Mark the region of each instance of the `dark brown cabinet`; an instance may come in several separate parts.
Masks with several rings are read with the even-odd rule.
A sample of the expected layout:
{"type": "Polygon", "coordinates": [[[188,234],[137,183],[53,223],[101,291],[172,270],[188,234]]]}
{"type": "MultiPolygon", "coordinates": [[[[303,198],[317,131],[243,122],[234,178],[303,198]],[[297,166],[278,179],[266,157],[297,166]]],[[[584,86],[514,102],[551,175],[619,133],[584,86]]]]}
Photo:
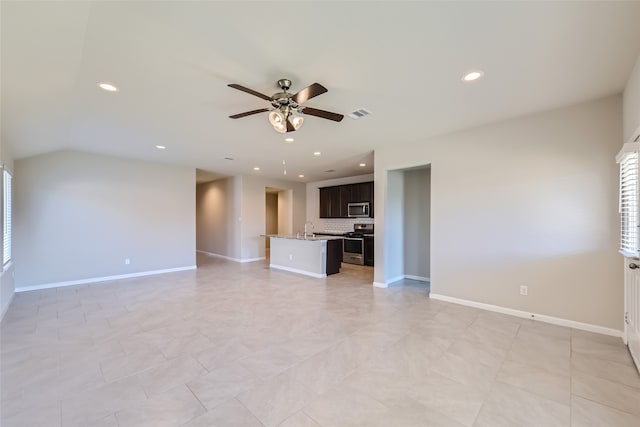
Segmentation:
{"type": "Polygon", "coordinates": [[[324,188],[320,188],[320,210],[319,214],[320,218],[331,218],[331,199],[332,187],[328,187],[324,188]]]}
{"type": "Polygon", "coordinates": [[[339,273],[343,257],[342,243],[342,239],[336,239],[334,240],[328,240],[327,243],[326,273],[328,275],[339,273]]]}
{"type": "Polygon", "coordinates": [[[368,266],[374,266],[374,237],[370,236],[364,236],[364,264],[368,266]]]}
{"type": "Polygon", "coordinates": [[[373,217],[373,194],[374,182],[360,183],[320,188],[320,198],[319,202],[320,206],[319,213],[320,218],[348,218],[348,203],[355,203],[370,202],[370,216],[373,217]]]}

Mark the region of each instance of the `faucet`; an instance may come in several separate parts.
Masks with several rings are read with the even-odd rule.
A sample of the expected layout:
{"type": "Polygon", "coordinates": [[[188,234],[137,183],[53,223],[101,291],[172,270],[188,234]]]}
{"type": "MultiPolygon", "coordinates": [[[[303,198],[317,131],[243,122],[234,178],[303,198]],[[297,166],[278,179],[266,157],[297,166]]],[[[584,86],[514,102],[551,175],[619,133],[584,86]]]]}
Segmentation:
{"type": "Polygon", "coordinates": [[[310,224],[312,229],[314,228],[313,223],[310,221],[306,221],[304,225],[304,238],[306,239],[308,234],[307,229],[307,225],[310,224]]]}

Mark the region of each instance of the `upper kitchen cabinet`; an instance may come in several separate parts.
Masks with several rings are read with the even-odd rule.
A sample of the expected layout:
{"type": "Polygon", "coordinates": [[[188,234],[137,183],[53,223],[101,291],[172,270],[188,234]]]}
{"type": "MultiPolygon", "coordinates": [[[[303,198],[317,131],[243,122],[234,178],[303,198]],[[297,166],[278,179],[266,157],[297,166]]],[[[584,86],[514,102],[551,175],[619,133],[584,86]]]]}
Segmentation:
{"type": "Polygon", "coordinates": [[[320,188],[319,191],[320,192],[319,201],[320,210],[319,215],[320,218],[331,218],[331,197],[334,192],[332,189],[336,187],[326,187],[324,188],[320,188]]]}
{"type": "Polygon", "coordinates": [[[370,211],[373,218],[373,182],[368,182],[364,183],[360,183],[320,188],[320,201],[319,199],[320,210],[319,214],[320,218],[348,218],[348,203],[356,203],[369,202],[371,206],[370,211]]]}

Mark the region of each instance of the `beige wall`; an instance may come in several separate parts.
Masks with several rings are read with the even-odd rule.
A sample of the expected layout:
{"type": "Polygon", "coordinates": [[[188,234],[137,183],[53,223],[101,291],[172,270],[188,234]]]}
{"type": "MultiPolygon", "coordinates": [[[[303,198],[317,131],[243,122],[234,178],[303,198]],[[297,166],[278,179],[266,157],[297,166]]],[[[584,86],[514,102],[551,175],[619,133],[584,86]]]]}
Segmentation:
{"type": "Polygon", "coordinates": [[[404,207],[403,211],[404,223],[404,276],[414,276],[418,278],[429,278],[430,272],[430,169],[426,168],[412,169],[404,171],[404,207]]]}
{"type": "Polygon", "coordinates": [[[392,256],[393,235],[389,231],[385,216],[390,206],[386,201],[393,183],[388,180],[388,171],[431,164],[431,288],[433,293],[622,330],[623,290],[621,259],[618,253],[617,166],[614,159],[622,140],[622,101],[620,95],[605,99],[520,118],[402,146],[378,150],[375,157],[376,199],[376,239],[375,282],[385,283],[395,274],[386,260],[392,256]],[[519,296],[519,285],[529,285],[529,297],[519,296]]]}
{"type": "MultiPolygon", "coordinates": [[[[241,240],[242,260],[252,260],[265,258],[265,250],[264,237],[259,236],[265,234],[265,227],[266,187],[291,191],[291,204],[290,202],[292,231],[301,230],[304,226],[306,207],[306,189],[304,183],[292,182],[258,176],[243,176],[242,197],[242,215],[241,240]]],[[[279,207],[279,222],[281,217],[279,207]]]]}
{"type": "Polygon", "coordinates": [[[640,130],[640,56],[639,56],[625,88],[623,96],[623,115],[624,137],[623,142],[629,142],[635,131],[640,130]]]}
{"type": "Polygon", "coordinates": [[[195,169],[70,151],[62,151],[15,161],[14,237],[15,273],[16,288],[165,269],[195,266],[195,169]],[[131,262],[126,266],[124,258],[129,258],[131,262]]]}
{"type": "Polygon", "coordinates": [[[238,260],[241,256],[240,249],[240,206],[242,177],[238,176],[196,185],[196,246],[198,250],[216,254],[238,260]]]}
{"type": "MultiPolygon", "coordinates": [[[[14,264],[12,263],[5,269],[0,272],[0,320],[3,317],[14,295],[14,264]]],[[[0,142],[0,162],[13,176],[13,156],[10,150],[4,143],[0,142]]],[[[3,178],[4,174],[0,173],[0,202],[4,198],[3,192],[4,186],[3,178]]],[[[3,250],[0,250],[0,270],[4,267],[3,250]]],[[[0,231],[0,248],[4,247],[3,233],[0,231]]],[[[0,225],[4,222],[3,213],[4,209],[0,208],[0,225]]],[[[12,257],[15,261],[15,256],[12,257]]]]}
{"type": "MultiPolygon", "coordinates": [[[[278,234],[278,193],[266,193],[266,213],[265,230],[266,234],[278,234]]],[[[270,248],[270,239],[266,239],[266,248],[270,248]]]]}

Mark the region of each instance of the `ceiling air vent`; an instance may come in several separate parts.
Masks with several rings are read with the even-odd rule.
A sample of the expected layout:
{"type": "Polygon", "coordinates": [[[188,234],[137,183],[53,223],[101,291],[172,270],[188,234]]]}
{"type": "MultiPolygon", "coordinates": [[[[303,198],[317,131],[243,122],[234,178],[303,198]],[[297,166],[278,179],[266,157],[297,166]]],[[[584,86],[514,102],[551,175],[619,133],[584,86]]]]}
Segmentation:
{"type": "Polygon", "coordinates": [[[337,171],[334,169],[329,169],[324,171],[326,173],[332,173],[337,171]]]}
{"type": "Polygon", "coordinates": [[[347,115],[353,119],[359,119],[361,118],[373,114],[368,110],[364,108],[360,108],[356,110],[347,115]]]}

